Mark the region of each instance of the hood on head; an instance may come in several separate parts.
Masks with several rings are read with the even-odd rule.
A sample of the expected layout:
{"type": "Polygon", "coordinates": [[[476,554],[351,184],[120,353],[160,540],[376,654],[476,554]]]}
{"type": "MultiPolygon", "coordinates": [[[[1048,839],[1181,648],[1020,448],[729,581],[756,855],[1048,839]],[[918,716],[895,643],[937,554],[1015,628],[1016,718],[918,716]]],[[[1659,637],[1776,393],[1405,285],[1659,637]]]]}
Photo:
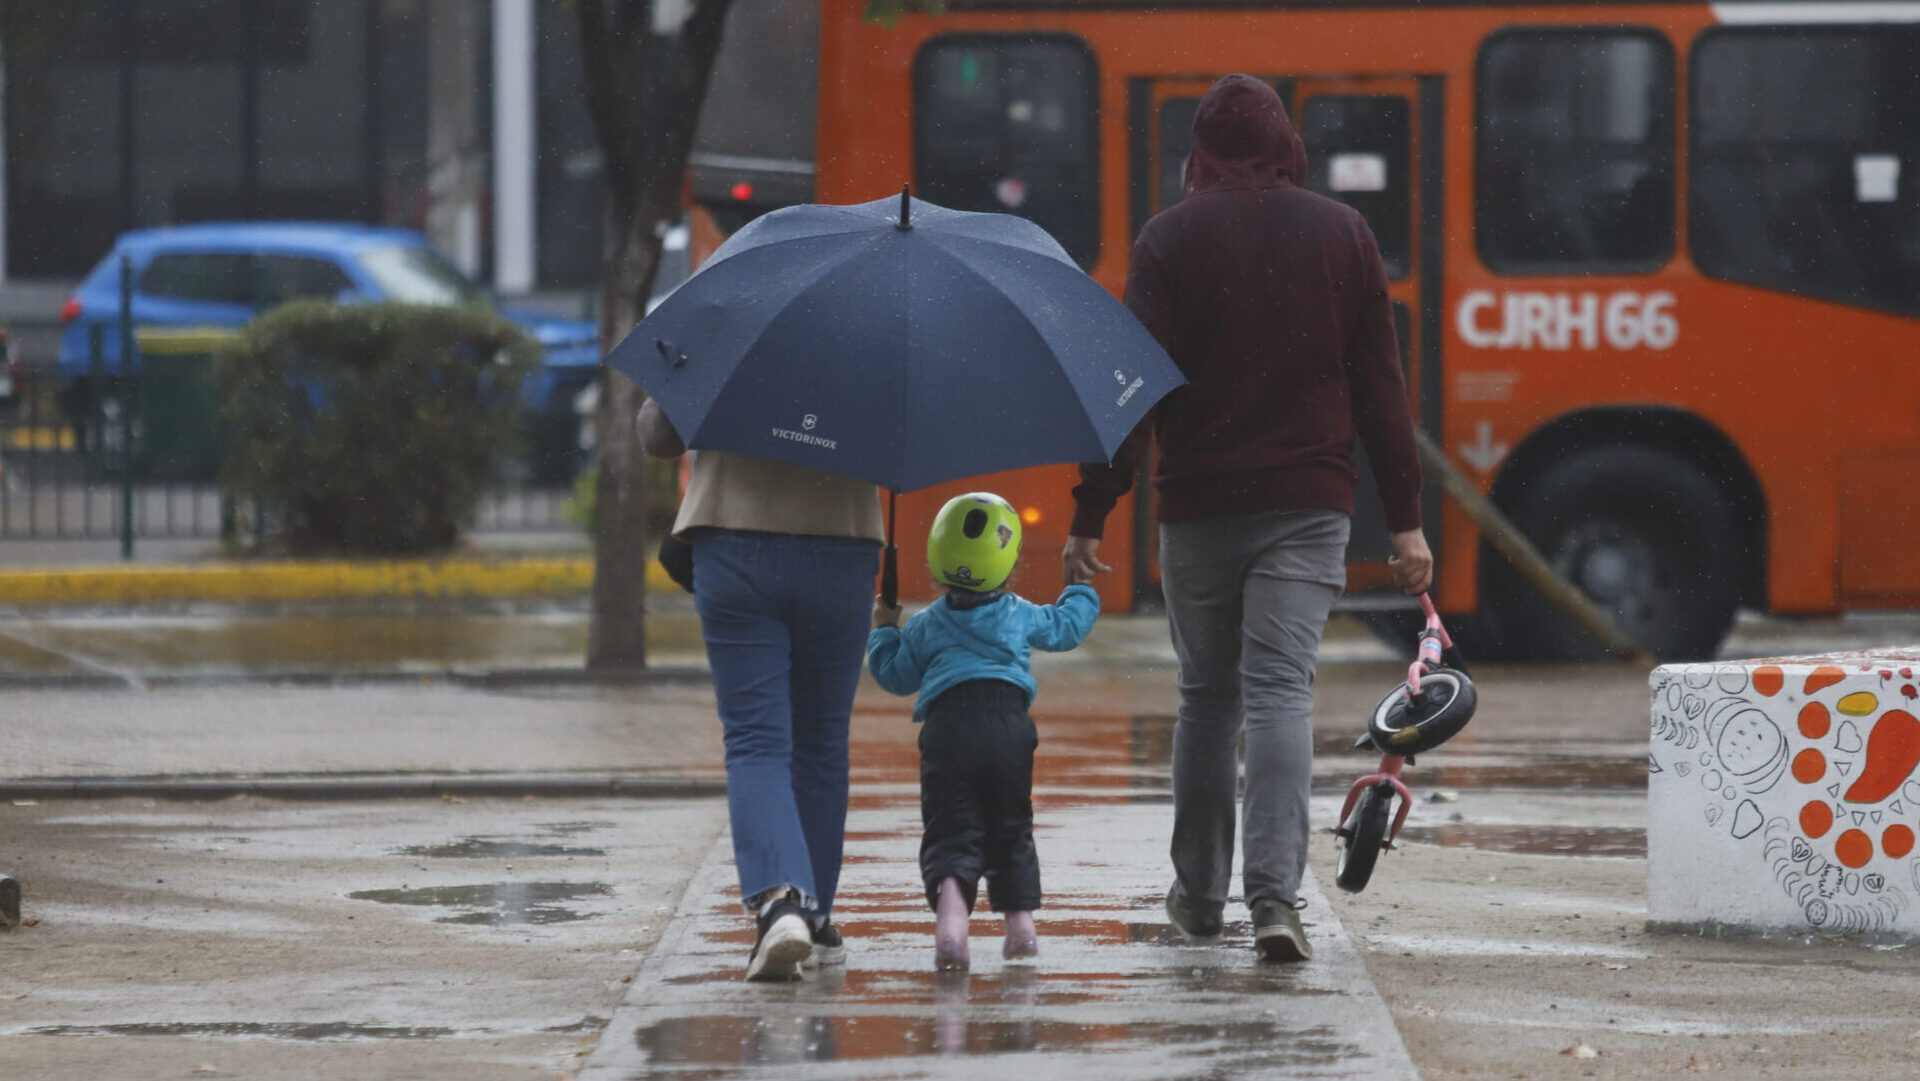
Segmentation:
{"type": "Polygon", "coordinates": [[[1284,184],[1304,186],[1306,158],[1304,146],[1291,124],[1281,99],[1271,85],[1241,73],[1222,77],[1206,92],[1197,109],[1192,132],[1192,149],[1185,168],[1183,190],[1186,195],[1227,187],[1268,187],[1284,184]]]}

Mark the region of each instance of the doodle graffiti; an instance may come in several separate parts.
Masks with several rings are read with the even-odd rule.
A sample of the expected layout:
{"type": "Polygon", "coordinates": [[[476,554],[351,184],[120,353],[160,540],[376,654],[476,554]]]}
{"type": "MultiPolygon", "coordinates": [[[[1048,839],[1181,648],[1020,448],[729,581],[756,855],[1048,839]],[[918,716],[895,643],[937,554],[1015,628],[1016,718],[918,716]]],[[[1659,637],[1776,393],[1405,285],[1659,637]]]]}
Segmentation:
{"type": "Polygon", "coordinates": [[[1920,650],[1908,654],[1832,655],[1742,666],[1692,665],[1661,670],[1654,681],[1649,767],[1665,793],[1686,777],[1697,828],[1744,848],[1811,927],[1844,932],[1912,932],[1920,911],[1920,706],[1920,650]]]}

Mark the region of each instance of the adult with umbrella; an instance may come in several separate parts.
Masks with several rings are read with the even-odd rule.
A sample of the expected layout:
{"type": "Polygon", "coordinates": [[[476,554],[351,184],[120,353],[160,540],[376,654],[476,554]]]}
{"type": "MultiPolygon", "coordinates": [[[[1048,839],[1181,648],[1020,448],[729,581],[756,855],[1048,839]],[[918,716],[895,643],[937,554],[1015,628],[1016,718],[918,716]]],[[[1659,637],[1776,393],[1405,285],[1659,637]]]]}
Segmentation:
{"type": "Polygon", "coordinates": [[[1125,300],[1192,381],[1161,405],[1116,457],[1083,467],[1063,570],[1070,582],[1107,570],[1096,556],[1105,518],[1132,480],[1150,439],[1161,447],[1155,475],[1162,579],[1180,674],[1181,701],[1173,744],[1173,882],[1165,902],[1171,923],[1195,938],[1219,935],[1232,872],[1239,745],[1246,738],[1242,886],[1262,958],[1301,962],[1312,954],[1297,912],[1307,849],[1312,752],[1311,687],[1321,632],[1344,583],[1358,437],[1365,444],[1392,534],[1394,579],[1410,594],[1426,590],[1433,563],[1420,525],[1420,471],[1382,261],[1369,227],[1353,208],[1305,190],[1306,154],[1273,87],[1243,74],[1216,82],[1198,105],[1181,201],[1145,223],[1132,251],[1125,300]]]}
{"type": "MultiPolygon", "coordinates": [[[[748,979],[787,978],[810,956],[829,962],[845,958],[830,917],[839,873],[847,798],[847,726],[864,652],[882,522],[875,485],[899,492],[1000,469],[1110,457],[1151,405],[1182,380],[1158,344],[1039,227],[1009,215],[961,213],[913,199],[902,196],[854,206],[808,205],[777,211],[744,226],[614,349],[607,360],[650,394],[640,416],[642,442],[652,454],[699,450],[673,532],[691,543],[694,589],[725,735],[730,817],[741,897],[759,923],[748,979]]],[[[881,597],[892,607],[898,580],[889,513],[881,597]]]]}

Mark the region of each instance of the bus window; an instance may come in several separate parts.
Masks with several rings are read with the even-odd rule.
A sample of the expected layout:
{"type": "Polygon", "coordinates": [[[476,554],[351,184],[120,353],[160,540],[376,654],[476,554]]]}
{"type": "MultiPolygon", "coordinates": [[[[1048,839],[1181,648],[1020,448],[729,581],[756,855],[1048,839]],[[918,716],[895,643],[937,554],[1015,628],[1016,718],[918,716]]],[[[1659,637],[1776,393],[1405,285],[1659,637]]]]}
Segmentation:
{"type": "Polygon", "coordinates": [[[1374,235],[1388,274],[1396,280],[1406,277],[1410,263],[1411,239],[1410,111],[1407,98],[1396,95],[1363,95],[1329,94],[1309,97],[1300,111],[1302,138],[1308,152],[1308,189],[1346,203],[1361,212],[1374,235]]]}
{"type": "Polygon", "coordinates": [[[1479,60],[1475,195],[1476,242],[1483,263],[1504,273],[1580,273],[1651,271],[1665,262],[1673,250],[1675,158],[1674,115],[1674,58],[1666,39],[1651,31],[1623,29],[1521,29],[1494,34],[1484,45],[1479,60]]]}
{"type": "Polygon", "coordinates": [[[1191,151],[1192,129],[1200,99],[1196,96],[1165,99],[1160,108],[1160,197],[1157,205],[1161,211],[1176,204],[1184,197],[1184,174],[1186,163],[1191,151]]]}
{"type": "Polygon", "coordinates": [[[1099,211],[1096,66],[1089,48],[1075,37],[1019,35],[947,35],[928,42],[916,56],[914,68],[914,166],[917,195],[953,209],[1020,214],[1045,228],[1084,267],[1091,267],[1098,257],[1099,211]]]}
{"type": "Polygon", "coordinates": [[[1690,171],[1690,249],[1699,269],[1714,277],[1911,315],[1920,315],[1920,126],[1914,123],[1915,102],[1920,101],[1920,27],[1877,26],[1854,28],[1744,28],[1713,31],[1703,37],[1694,51],[1690,171]]]}

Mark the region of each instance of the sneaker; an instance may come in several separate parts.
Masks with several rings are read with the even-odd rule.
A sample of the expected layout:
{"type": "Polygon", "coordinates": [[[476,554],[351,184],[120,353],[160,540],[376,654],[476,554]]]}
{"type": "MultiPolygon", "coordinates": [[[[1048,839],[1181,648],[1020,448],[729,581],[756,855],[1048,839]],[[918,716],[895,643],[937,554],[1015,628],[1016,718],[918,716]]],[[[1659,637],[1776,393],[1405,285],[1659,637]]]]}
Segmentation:
{"type": "Polygon", "coordinates": [[[820,965],[842,965],[846,963],[847,951],[841,934],[828,917],[811,930],[812,951],[804,963],[805,968],[820,965]]]}
{"type": "Polygon", "coordinates": [[[1212,938],[1220,935],[1223,930],[1222,913],[1206,913],[1186,900],[1177,883],[1169,887],[1165,905],[1167,916],[1175,929],[1189,938],[1212,938]]]}
{"type": "Polygon", "coordinates": [[[801,908],[791,898],[774,902],[758,919],[758,937],[747,968],[746,979],[751,980],[786,980],[796,978],[802,965],[812,953],[812,934],[801,908]]]}
{"type": "Polygon", "coordinates": [[[1312,959],[1312,951],[1300,919],[1299,910],[1304,907],[1304,902],[1290,903],[1262,896],[1251,904],[1255,949],[1263,960],[1281,962],[1299,962],[1312,959]]]}

